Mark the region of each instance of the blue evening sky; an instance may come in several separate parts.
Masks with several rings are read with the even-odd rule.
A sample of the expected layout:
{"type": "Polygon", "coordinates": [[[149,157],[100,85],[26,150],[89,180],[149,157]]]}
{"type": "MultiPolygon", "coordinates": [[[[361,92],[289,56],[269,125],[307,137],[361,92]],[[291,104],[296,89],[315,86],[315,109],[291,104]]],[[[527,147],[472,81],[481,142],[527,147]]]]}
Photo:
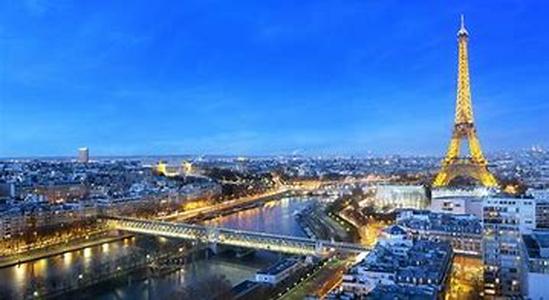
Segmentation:
{"type": "Polygon", "coordinates": [[[0,5],[0,156],[73,155],[78,147],[88,146],[92,155],[185,154],[366,154],[412,154],[443,155],[449,141],[455,99],[457,56],[456,37],[460,13],[464,12],[470,36],[470,57],[474,110],[481,142],[486,152],[521,149],[535,145],[549,146],[549,1],[407,1],[280,1],[211,1],[207,0],[141,1],[1,0],[0,5]]]}

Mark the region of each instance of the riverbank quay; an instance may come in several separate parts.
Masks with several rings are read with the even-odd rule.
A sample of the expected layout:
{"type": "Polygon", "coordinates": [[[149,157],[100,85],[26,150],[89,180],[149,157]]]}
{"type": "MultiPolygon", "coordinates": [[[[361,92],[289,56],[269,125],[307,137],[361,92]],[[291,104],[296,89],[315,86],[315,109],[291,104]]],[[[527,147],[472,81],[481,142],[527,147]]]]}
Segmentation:
{"type": "Polygon", "coordinates": [[[12,266],[27,262],[34,261],[40,259],[54,256],[82,249],[93,246],[109,243],[127,238],[131,238],[133,234],[128,234],[113,232],[106,231],[84,238],[72,241],[67,241],[66,243],[53,245],[46,248],[42,248],[15,255],[0,257],[0,268],[3,268],[12,266]]]}

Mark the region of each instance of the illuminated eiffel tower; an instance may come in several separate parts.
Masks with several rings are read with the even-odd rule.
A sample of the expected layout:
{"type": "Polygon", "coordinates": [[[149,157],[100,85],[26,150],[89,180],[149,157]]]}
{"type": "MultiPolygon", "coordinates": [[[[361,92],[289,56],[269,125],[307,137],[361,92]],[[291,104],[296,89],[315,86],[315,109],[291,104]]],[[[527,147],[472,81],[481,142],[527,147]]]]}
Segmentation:
{"type": "Polygon", "coordinates": [[[455,119],[452,136],[447,154],[442,162],[442,166],[433,183],[433,186],[438,187],[447,186],[455,177],[468,177],[478,180],[483,186],[492,187],[498,186],[495,177],[487,170],[487,162],[482,152],[480,144],[474,124],[471,97],[468,60],[468,33],[464,25],[463,15],[461,18],[461,27],[457,34],[459,48],[457,93],[455,119]],[[469,150],[469,156],[464,157],[460,156],[460,147],[462,142],[468,142],[469,150]]]}

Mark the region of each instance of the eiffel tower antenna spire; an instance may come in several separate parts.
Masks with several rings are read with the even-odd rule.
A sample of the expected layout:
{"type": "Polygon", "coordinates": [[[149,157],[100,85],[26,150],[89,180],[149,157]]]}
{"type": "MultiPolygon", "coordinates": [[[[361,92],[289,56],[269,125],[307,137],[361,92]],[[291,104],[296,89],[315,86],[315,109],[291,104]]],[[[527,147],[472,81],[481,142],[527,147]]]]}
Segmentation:
{"type": "Polygon", "coordinates": [[[461,23],[460,30],[458,32],[458,36],[468,36],[468,32],[465,27],[464,15],[462,13],[461,15],[461,23]]]}

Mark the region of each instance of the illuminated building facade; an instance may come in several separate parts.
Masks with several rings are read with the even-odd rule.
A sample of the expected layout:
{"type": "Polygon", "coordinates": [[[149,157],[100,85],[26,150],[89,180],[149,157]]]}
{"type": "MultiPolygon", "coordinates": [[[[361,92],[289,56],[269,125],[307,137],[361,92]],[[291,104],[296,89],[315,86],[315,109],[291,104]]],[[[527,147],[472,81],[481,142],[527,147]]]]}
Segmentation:
{"type": "Polygon", "coordinates": [[[535,202],[531,199],[489,197],[483,201],[483,219],[484,233],[483,237],[484,283],[484,294],[489,299],[495,299],[503,297],[515,297],[519,298],[527,295],[527,262],[521,236],[532,232],[535,227],[535,202]]]}
{"type": "Polygon", "coordinates": [[[425,209],[429,204],[425,189],[423,186],[393,185],[380,185],[376,187],[374,207],[383,210],[390,210],[399,208],[402,209],[406,208],[419,209],[425,209]]]}
{"type": "Polygon", "coordinates": [[[154,170],[157,174],[162,175],[168,177],[172,177],[188,175],[193,172],[193,167],[191,163],[186,161],[183,161],[180,166],[169,165],[168,163],[164,161],[159,161],[154,168],[154,170]]]}

